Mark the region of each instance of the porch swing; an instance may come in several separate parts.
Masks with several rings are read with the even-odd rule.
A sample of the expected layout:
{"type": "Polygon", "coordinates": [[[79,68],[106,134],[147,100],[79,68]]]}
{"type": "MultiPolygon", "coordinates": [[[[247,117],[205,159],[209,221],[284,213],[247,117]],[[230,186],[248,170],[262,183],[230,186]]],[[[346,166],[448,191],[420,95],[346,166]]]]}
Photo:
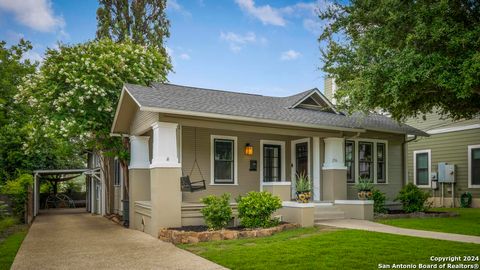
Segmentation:
{"type": "Polygon", "coordinates": [[[182,176],[180,177],[181,183],[181,191],[184,192],[194,192],[199,191],[207,189],[206,188],[205,180],[197,160],[197,129],[195,126],[194,133],[194,161],[191,169],[188,175],[184,175],[183,167],[182,170],[182,176]],[[190,179],[190,175],[192,175],[193,172],[195,168],[195,164],[197,168],[202,180],[192,182],[190,179]]]}

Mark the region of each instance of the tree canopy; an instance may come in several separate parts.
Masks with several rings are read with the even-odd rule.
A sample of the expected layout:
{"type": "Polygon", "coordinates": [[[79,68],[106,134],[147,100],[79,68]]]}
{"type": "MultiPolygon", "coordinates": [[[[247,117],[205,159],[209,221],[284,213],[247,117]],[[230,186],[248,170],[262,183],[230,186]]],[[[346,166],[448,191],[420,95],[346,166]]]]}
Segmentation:
{"type": "Polygon", "coordinates": [[[107,38],[119,42],[130,40],[134,43],[151,47],[155,46],[164,52],[163,46],[165,39],[170,36],[169,29],[170,23],[165,13],[166,5],[166,0],[99,0],[100,6],[97,11],[97,31],[96,35],[98,39],[107,38]]]}
{"type": "Polygon", "coordinates": [[[31,108],[28,103],[15,102],[15,98],[19,92],[18,86],[21,85],[25,77],[32,76],[38,65],[24,58],[26,52],[31,49],[30,43],[21,39],[18,44],[7,47],[5,42],[0,41],[0,75],[1,73],[0,83],[0,183],[13,178],[20,172],[28,172],[36,169],[45,168],[65,168],[81,164],[77,149],[64,138],[53,138],[46,136],[46,133],[41,131],[38,126],[30,121],[36,111],[31,108]]]}
{"type": "Polygon", "coordinates": [[[26,102],[37,111],[36,121],[43,124],[42,129],[52,134],[73,140],[89,149],[107,150],[112,147],[113,140],[109,134],[119,96],[124,83],[132,83],[147,85],[155,81],[164,82],[171,67],[168,59],[154,47],[148,48],[135,44],[128,40],[122,43],[116,43],[107,39],[70,46],[62,44],[58,50],[51,49],[47,50],[43,64],[37,73],[27,79],[20,87],[21,91],[20,99],[26,102]]]}
{"type": "Polygon", "coordinates": [[[320,12],[320,18],[328,23],[319,38],[324,62],[323,70],[335,78],[338,88],[336,95],[341,107],[351,110],[371,111],[381,109],[388,111],[395,119],[400,120],[425,114],[434,110],[454,119],[471,118],[479,115],[480,109],[480,2],[467,0],[405,1],[400,0],[386,1],[368,1],[354,0],[347,4],[335,4],[320,12]]]}

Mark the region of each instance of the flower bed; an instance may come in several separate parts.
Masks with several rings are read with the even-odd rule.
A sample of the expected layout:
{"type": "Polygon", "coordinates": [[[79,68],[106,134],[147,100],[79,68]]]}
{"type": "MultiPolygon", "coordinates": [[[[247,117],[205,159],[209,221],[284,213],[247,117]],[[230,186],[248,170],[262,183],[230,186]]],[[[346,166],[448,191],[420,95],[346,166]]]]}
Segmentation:
{"type": "Polygon", "coordinates": [[[171,228],[161,229],[159,233],[159,239],[176,244],[183,244],[203,242],[222,240],[228,240],[244,238],[249,238],[269,236],[275,233],[294,228],[301,227],[297,224],[285,223],[274,227],[268,228],[249,229],[241,228],[235,228],[211,231],[205,230],[199,231],[198,228],[191,228],[194,230],[190,230],[187,228],[171,228]]]}

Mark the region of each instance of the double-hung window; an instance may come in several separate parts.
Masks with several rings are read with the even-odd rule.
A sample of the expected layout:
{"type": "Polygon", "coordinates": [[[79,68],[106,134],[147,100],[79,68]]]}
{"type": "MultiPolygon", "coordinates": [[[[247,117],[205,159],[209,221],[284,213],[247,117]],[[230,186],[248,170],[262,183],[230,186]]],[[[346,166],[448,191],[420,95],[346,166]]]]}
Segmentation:
{"type": "Polygon", "coordinates": [[[355,183],[355,141],[346,141],[345,144],[345,162],[347,169],[347,183],[355,183]]]}
{"type": "Polygon", "coordinates": [[[429,187],[430,185],[431,151],[429,150],[417,150],[419,151],[414,151],[413,156],[414,154],[414,181],[417,186],[429,187]]]}
{"type": "Polygon", "coordinates": [[[385,143],[377,143],[377,150],[376,148],[377,154],[377,183],[386,183],[386,179],[385,175],[386,169],[386,164],[385,143]]]}
{"type": "Polygon", "coordinates": [[[213,160],[212,158],[213,184],[235,184],[236,174],[236,138],[232,137],[212,136],[212,152],[213,160]]]}
{"type": "Polygon", "coordinates": [[[358,154],[359,166],[359,178],[362,179],[369,179],[373,181],[374,176],[373,173],[373,163],[374,159],[373,152],[373,143],[371,142],[359,142],[358,144],[359,150],[358,154]]]}
{"type": "Polygon", "coordinates": [[[469,188],[480,188],[480,145],[472,145],[468,146],[468,174],[469,182],[468,184],[469,188]]]}
{"type": "Polygon", "coordinates": [[[115,159],[114,162],[114,186],[120,186],[121,184],[121,165],[119,160],[117,159],[115,159]]]}

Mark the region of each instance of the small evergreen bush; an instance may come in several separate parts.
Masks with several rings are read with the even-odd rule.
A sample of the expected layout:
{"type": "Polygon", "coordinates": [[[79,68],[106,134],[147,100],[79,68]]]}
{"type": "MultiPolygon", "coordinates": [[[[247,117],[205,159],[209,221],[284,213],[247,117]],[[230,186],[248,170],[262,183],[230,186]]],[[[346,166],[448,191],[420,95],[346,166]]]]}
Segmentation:
{"type": "Polygon", "coordinates": [[[201,202],[205,204],[205,207],[200,210],[204,217],[205,222],[209,229],[214,230],[225,228],[232,219],[232,211],[230,205],[230,194],[226,193],[221,196],[216,196],[212,195],[202,198],[201,202]]]}
{"type": "Polygon", "coordinates": [[[278,224],[278,220],[272,220],[271,217],[274,212],[278,209],[282,207],[281,199],[277,196],[273,196],[270,192],[258,192],[252,191],[248,192],[246,196],[240,197],[237,199],[238,205],[238,210],[239,216],[242,225],[248,228],[270,227],[278,224]]]}
{"type": "Polygon", "coordinates": [[[430,196],[428,192],[425,192],[412,183],[410,183],[403,187],[399,193],[399,194],[395,200],[399,200],[402,204],[402,208],[406,213],[421,212],[427,210],[426,202],[430,196]]]}
{"type": "Polygon", "coordinates": [[[383,213],[387,212],[387,208],[386,210],[385,205],[386,197],[384,193],[383,193],[379,190],[375,188],[372,191],[372,198],[374,202],[374,212],[377,213],[383,213]]]}
{"type": "Polygon", "coordinates": [[[25,213],[25,207],[28,197],[28,187],[33,185],[33,179],[32,175],[28,174],[20,174],[16,179],[12,180],[8,180],[2,187],[0,192],[8,195],[12,202],[13,214],[19,218],[23,221],[25,213]]]}

